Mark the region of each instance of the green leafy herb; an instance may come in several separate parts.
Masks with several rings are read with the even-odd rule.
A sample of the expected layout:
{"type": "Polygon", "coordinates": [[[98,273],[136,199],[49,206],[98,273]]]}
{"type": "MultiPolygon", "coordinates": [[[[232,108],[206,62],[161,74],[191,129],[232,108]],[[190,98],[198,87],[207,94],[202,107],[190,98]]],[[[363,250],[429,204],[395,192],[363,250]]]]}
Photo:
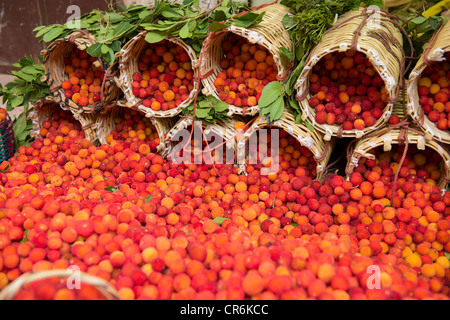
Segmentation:
{"type": "MultiPolygon", "coordinates": [[[[228,108],[228,104],[212,96],[205,97],[199,97],[197,103],[195,110],[195,118],[207,122],[213,122],[219,120],[224,120],[229,117],[227,116],[228,108]]],[[[193,103],[187,107],[183,109],[183,115],[193,115],[194,107],[193,103]]]]}
{"type": "Polygon", "coordinates": [[[18,106],[27,106],[34,103],[50,94],[49,85],[41,80],[41,77],[45,75],[45,70],[40,59],[38,62],[28,55],[12,66],[20,69],[17,71],[13,71],[10,73],[16,77],[12,82],[7,83],[4,88],[1,84],[0,87],[0,96],[2,96],[3,103],[6,104],[6,109],[9,111],[18,106]]]}
{"type": "MultiPolygon", "coordinates": [[[[289,32],[292,40],[294,41],[296,48],[303,47],[306,54],[316,44],[321,40],[325,31],[332,27],[336,19],[336,15],[340,15],[351,10],[355,10],[362,6],[376,5],[383,8],[383,2],[380,0],[350,0],[346,1],[326,0],[282,0],[280,3],[290,8],[296,13],[294,14],[288,14],[282,19],[282,23],[289,32]]],[[[303,56],[297,55],[297,61],[301,60],[303,56]]]]}

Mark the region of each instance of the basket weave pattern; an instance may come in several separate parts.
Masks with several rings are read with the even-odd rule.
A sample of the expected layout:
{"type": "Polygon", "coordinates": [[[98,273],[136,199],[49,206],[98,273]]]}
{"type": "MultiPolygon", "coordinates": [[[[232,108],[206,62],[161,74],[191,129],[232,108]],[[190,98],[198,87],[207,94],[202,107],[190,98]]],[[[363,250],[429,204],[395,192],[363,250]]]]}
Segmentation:
{"type": "MultiPolygon", "coordinates": [[[[311,51],[304,68],[295,86],[297,93],[296,98],[299,102],[302,113],[302,119],[308,121],[321,132],[325,134],[325,139],[329,140],[332,136],[351,137],[361,138],[365,134],[375,130],[387,122],[391,114],[393,105],[397,99],[400,87],[400,80],[404,70],[404,62],[405,58],[402,35],[396,26],[386,17],[384,12],[380,11],[379,27],[375,28],[370,21],[372,17],[369,12],[364,9],[346,13],[338,19],[334,27],[325,33],[321,42],[311,51]],[[375,69],[383,80],[388,93],[388,102],[381,116],[372,127],[367,127],[362,130],[345,130],[340,133],[340,125],[316,124],[315,119],[316,110],[310,107],[308,101],[311,96],[309,92],[309,78],[312,72],[312,68],[326,55],[335,52],[343,52],[354,49],[365,54],[372,63],[375,69]]],[[[377,15],[372,18],[376,21],[377,15]]]]}
{"type": "MultiPolygon", "coordinates": [[[[76,48],[83,51],[97,42],[92,38],[87,31],[76,31],[70,35],[56,40],[49,45],[47,49],[42,51],[43,61],[46,74],[42,79],[48,83],[55,100],[60,103],[71,109],[73,113],[88,113],[101,112],[104,105],[111,105],[120,96],[120,91],[113,80],[108,79],[109,75],[105,73],[105,80],[102,102],[98,102],[93,105],[81,106],[77,104],[71,99],[66,98],[64,89],[61,86],[64,81],[69,80],[68,76],[65,71],[64,58],[68,56],[76,48]]],[[[100,58],[97,60],[98,65],[102,65],[104,70],[108,70],[100,58]]]]}
{"type": "MultiPolygon", "coordinates": [[[[246,29],[241,27],[231,26],[221,31],[214,33],[208,43],[205,42],[202,52],[204,52],[204,57],[201,62],[200,71],[203,86],[202,93],[207,96],[212,95],[219,99],[219,95],[214,85],[214,82],[217,76],[222,70],[220,66],[220,61],[223,56],[222,42],[230,32],[246,38],[249,42],[253,44],[257,43],[265,47],[273,56],[275,64],[278,69],[278,80],[282,81],[287,78],[290,67],[290,63],[286,57],[282,55],[280,49],[283,47],[293,52],[294,50],[294,45],[282,23],[283,17],[290,12],[288,8],[279,4],[274,4],[251,12],[259,14],[264,11],[266,12],[261,22],[257,26],[246,29]]],[[[242,115],[244,110],[243,108],[230,105],[229,110],[231,114],[237,114],[242,115]]],[[[258,106],[246,108],[245,115],[255,115],[259,113],[258,106]]]]}
{"type": "Polygon", "coordinates": [[[148,44],[148,43],[145,39],[147,32],[143,31],[132,39],[124,46],[120,52],[115,55],[119,57],[119,66],[120,72],[119,77],[115,77],[115,81],[123,92],[126,100],[122,105],[142,112],[149,116],[162,118],[165,117],[173,117],[179,114],[183,109],[191,104],[199,88],[198,73],[198,66],[197,55],[193,49],[179,38],[175,37],[169,37],[165,39],[182,47],[190,57],[193,73],[194,71],[193,89],[190,93],[188,99],[184,101],[175,109],[155,111],[142,105],[142,100],[132,94],[132,77],[134,73],[138,72],[138,63],[148,44]]]}
{"type": "Polygon", "coordinates": [[[450,144],[450,132],[438,129],[435,123],[429,120],[427,116],[424,115],[422,107],[419,102],[418,86],[422,73],[428,65],[434,62],[439,62],[445,60],[444,54],[450,50],[450,25],[448,22],[436,35],[435,41],[431,41],[429,45],[425,50],[423,55],[418,61],[414,69],[410,74],[409,79],[407,95],[408,99],[407,109],[406,111],[418,125],[426,134],[427,141],[433,138],[443,143],[450,144]]]}
{"type": "MultiPolygon", "coordinates": [[[[250,136],[260,129],[267,127],[274,127],[281,128],[298,141],[303,146],[309,149],[317,160],[316,175],[316,179],[320,180],[323,176],[332,152],[335,141],[334,139],[330,142],[325,142],[321,133],[315,130],[312,132],[306,127],[300,124],[296,124],[294,115],[290,110],[285,109],[280,119],[268,125],[266,116],[262,115],[258,116],[248,130],[244,134],[243,138],[238,142],[237,147],[239,154],[239,159],[247,159],[249,155],[244,155],[247,149],[246,146],[249,142],[250,136]]],[[[245,163],[238,163],[240,172],[244,174],[246,165],[245,163]]]]}

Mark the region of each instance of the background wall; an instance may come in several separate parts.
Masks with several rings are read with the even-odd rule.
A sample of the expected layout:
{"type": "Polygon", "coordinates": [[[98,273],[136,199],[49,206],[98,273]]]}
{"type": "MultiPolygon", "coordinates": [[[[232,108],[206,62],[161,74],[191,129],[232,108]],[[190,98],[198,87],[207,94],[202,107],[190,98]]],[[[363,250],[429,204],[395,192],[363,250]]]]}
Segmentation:
{"type": "Polygon", "coordinates": [[[27,54],[37,56],[44,47],[38,40],[32,30],[39,25],[46,25],[56,23],[65,23],[67,19],[71,14],[66,13],[67,7],[73,4],[79,6],[82,13],[89,12],[96,8],[106,10],[108,6],[106,0],[0,0],[0,73],[6,73],[12,69],[12,64],[16,62],[22,57],[27,54]]]}

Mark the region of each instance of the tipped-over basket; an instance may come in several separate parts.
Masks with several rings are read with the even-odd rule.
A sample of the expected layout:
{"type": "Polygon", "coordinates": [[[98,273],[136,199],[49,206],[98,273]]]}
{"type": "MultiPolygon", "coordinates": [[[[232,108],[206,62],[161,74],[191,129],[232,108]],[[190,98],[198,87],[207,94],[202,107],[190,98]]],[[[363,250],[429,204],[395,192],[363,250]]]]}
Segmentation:
{"type": "MultiPolygon", "coordinates": [[[[274,61],[278,69],[277,80],[282,81],[286,79],[291,67],[290,61],[280,52],[283,47],[292,52],[294,51],[294,45],[289,36],[288,32],[282,24],[282,20],[285,15],[292,12],[286,7],[279,4],[274,4],[252,11],[258,14],[265,11],[262,21],[257,25],[253,27],[247,28],[238,27],[233,25],[223,30],[213,33],[207,41],[205,41],[202,50],[204,56],[200,63],[200,73],[203,86],[202,93],[207,96],[212,95],[219,99],[219,94],[215,87],[214,82],[221,71],[220,62],[224,55],[222,47],[222,43],[231,32],[247,39],[250,43],[262,45],[273,55],[274,61]]],[[[259,113],[258,105],[246,108],[230,105],[229,108],[230,113],[242,115],[255,115],[259,113]]]]}
{"type": "Polygon", "coordinates": [[[404,70],[405,55],[403,49],[403,43],[402,34],[387,13],[370,7],[348,12],[340,17],[334,26],[325,33],[321,42],[310,52],[302,72],[295,86],[297,93],[296,98],[299,102],[302,112],[302,119],[311,123],[318,130],[324,134],[325,140],[329,140],[333,137],[339,137],[360,138],[364,135],[377,129],[387,122],[392,111],[393,105],[397,99],[404,70]],[[337,124],[330,125],[317,123],[315,119],[316,110],[310,106],[308,101],[311,96],[309,89],[310,78],[314,66],[325,56],[334,52],[345,52],[349,50],[355,50],[365,54],[383,80],[388,94],[387,104],[382,112],[382,116],[377,119],[374,125],[360,130],[343,130],[343,127],[337,124]]]}
{"type": "Polygon", "coordinates": [[[247,148],[251,136],[259,130],[263,128],[278,128],[283,130],[298,141],[300,145],[310,150],[317,164],[315,170],[315,178],[319,180],[323,177],[335,143],[335,139],[327,142],[323,140],[323,134],[322,134],[316,130],[310,131],[306,126],[296,123],[294,114],[290,110],[285,108],[280,119],[272,123],[267,123],[267,118],[263,115],[257,117],[249,128],[244,134],[242,139],[237,143],[239,172],[244,173],[246,170],[246,163],[248,159],[248,154],[245,154],[250,150],[247,148]]]}

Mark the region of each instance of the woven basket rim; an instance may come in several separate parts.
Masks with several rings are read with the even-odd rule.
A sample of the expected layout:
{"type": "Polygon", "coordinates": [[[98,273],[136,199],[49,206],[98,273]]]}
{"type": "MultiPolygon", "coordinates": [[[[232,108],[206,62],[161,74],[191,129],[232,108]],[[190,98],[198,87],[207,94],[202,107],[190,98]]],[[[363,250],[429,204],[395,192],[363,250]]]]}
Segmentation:
{"type": "MultiPolygon", "coordinates": [[[[64,269],[59,270],[54,270],[34,272],[30,272],[23,274],[17,278],[1,291],[0,292],[0,300],[11,300],[16,295],[23,285],[36,281],[43,280],[56,277],[59,278],[69,277],[73,274],[64,269]]],[[[97,289],[104,295],[106,299],[111,300],[120,300],[118,292],[106,281],[98,277],[93,276],[88,274],[84,272],[80,272],[80,281],[86,284],[93,285],[97,289]]]]}
{"type": "MultiPolygon", "coordinates": [[[[273,4],[253,11],[255,13],[266,12],[260,25],[248,28],[244,28],[233,25],[222,30],[215,32],[211,39],[213,41],[222,41],[227,34],[232,33],[247,39],[250,43],[262,45],[271,53],[278,68],[278,76],[285,75],[283,83],[287,81],[290,68],[290,64],[282,55],[280,50],[281,46],[281,42],[274,45],[268,38],[265,29],[264,22],[272,18],[270,17],[265,20],[264,18],[268,16],[267,12],[277,14],[285,14],[292,13],[290,9],[280,4],[273,4]]],[[[204,59],[199,67],[202,74],[206,74],[212,71],[212,74],[202,79],[203,92],[206,96],[211,95],[218,99],[218,94],[213,84],[218,72],[218,68],[214,64],[210,66],[205,65],[216,59],[209,56],[211,55],[207,49],[211,48],[212,43],[210,43],[208,48],[203,47],[201,52],[205,51],[207,59],[204,59]]],[[[229,113],[232,114],[253,116],[259,113],[260,109],[258,105],[250,107],[240,107],[229,104],[229,113]],[[245,109],[245,115],[243,113],[245,109]]],[[[294,51],[294,45],[287,33],[287,30],[282,26],[281,21],[278,27],[282,28],[287,35],[287,38],[280,40],[286,42],[283,46],[290,51],[294,51]]]]}
{"type": "MultiPolygon", "coordinates": [[[[144,39],[148,31],[144,30],[128,41],[116,55],[119,59],[120,76],[114,78],[116,84],[124,93],[125,99],[121,100],[120,106],[138,110],[153,117],[162,118],[176,116],[181,113],[183,109],[191,104],[196,94],[200,89],[200,81],[198,81],[198,62],[195,50],[179,37],[169,36],[159,42],[168,41],[180,46],[185,50],[189,57],[192,66],[193,76],[193,90],[189,93],[189,97],[178,106],[172,109],[155,111],[150,108],[145,107],[142,103],[142,99],[135,97],[130,90],[132,88],[130,79],[132,75],[127,65],[131,59],[130,57],[133,46],[138,44],[142,41],[147,46],[150,44],[144,39]]],[[[142,53],[141,49],[138,56],[140,57],[142,53]]],[[[138,57],[135,57],[136,61],[138,57]]]]}
{"type": "MultiPolygon", "coordinates": [[[[334,39],[340,28],[336,28],[331,34],[325,34],[321,42],[316,45],[312,50],[303,70],[298,79],[295,85],[296,95],[296,99],[299,103],[302,110],[302,120],[309,120],[314,127],[325,135],[326,140],[333,136],[336,136],[341,126],[336,124],[331,125],[323,124],[319,124],[315,122],[315,110],[309,106],[308,100],[311,96],[308,84],[312,69],[322,58],[328,54],[336,52],[342,52],[350,49],[352,43],[345,41],[341,43],[336,40],[331,44],[327,43],[334,39]],[[302,101],[301,96],[304,92],[308,92],[302,101]]],[[[362,46],[358,43],[356,51],[364,54],[371,61],[374,68],[382,79],[388,92],[388,96],[392,99],[396,99],[401,86],[402,74],[394,75],[390,74],[385,62],[379,62],[380,55],[371,46],[362,46]],[[391,91],[386,87],[388,83],[391,83],[391,91]]],[[[387,122],[392,113],[392,109],[395,102],[388,101],[383,110],[382,116],[377,119],[374,125],[370,127],[366,127],[361,130],[354,129],[350,130],[342,130],[342,137],[355,137],[360,138],[370,132],[374,131],[387,122]]],[[[362,17],[357,17],[363,9],[351,11],[346,13],[340,17],[337,23],[353,17],[362,20],[362,17]]],[[[397,40],[403,43],[402,36],[399,30],[392,24],[392,28],[397,31],[396,33],[397,40]]],[[[349,23],[354,21],[344,23],[350,27],[348,28],[353,28],[349,23]]],[[[399,51],[404,56],[403,47],[399,51]]],[[[358,42],[362,37],[360,35],[358,42]]]]}
{"type": "MultiPolygon", "coordinates": [[[[64,80],[69,80],[68,76],[65,71],[63,66],[63,59],[57,60],[58,59],[52,60],[52,55],[57,48],[68,43],[72,46],[71,52],[75,48],[85,51],[89,47],[97,43],[87,30],[77,30],[66,36],[52,41],[41,53],[45,70],[45,75],[41,78],[48,83],[50,88],[56,84],[56,90],[52,92],[53,99],[59,102],[69,108],[75,113],[94,113],[97,108],[103,109],[103,103],[100,101],[94,103],[93,105],[89,104],[85,106],[82,106],[76,103],[70,98],[65,98],[65,91],[60,86],[64,80]],[[55,77],[56,72],[62,74],[61,79],[55,77]],[[79,37],[75,38],[76,35],[80,35],[79,37]]],[[[106,94],[107,105],[120,96],[120,91],[113,80],[106,80],[103,94],[106,94]]],[[[105,73],[104,77],[108,76],[106,72],[109,68],[100,57],[95,57],[96,61],[101,65],[105,73]]]]}
{"type": "MultiPolygon", "coordinates": [[[[407,114],[411,116],[416,123],[420,123],[421,121],[420,111],[423,107],[419,104],[418,88],[418,84],[421,78],[423,72],[428,66],[425,61],[424,57],[428,52],[427,59],[432,63],[439,63],[446,60],[444,54],[450,51],[450,46],[449,42],[450,34],[450,23],[447,22],[443,28],[438,31],[436,40],[434,44],[429,44],[426,48],[423,55],[421,56],[412,72],[410,73],[408,86],[407,89],[408,93],[407,98],[407,108],[406,110],[407,114]]],[[[423,117],[423,125],[420,126],[425,133],[428,140],[432,138],[436,139],[444,143],[449,144],[450,142],[450,130],[441,130],[437,128],[437,124],[429,120],[428,116],[424,114],[423,117]]]]}

